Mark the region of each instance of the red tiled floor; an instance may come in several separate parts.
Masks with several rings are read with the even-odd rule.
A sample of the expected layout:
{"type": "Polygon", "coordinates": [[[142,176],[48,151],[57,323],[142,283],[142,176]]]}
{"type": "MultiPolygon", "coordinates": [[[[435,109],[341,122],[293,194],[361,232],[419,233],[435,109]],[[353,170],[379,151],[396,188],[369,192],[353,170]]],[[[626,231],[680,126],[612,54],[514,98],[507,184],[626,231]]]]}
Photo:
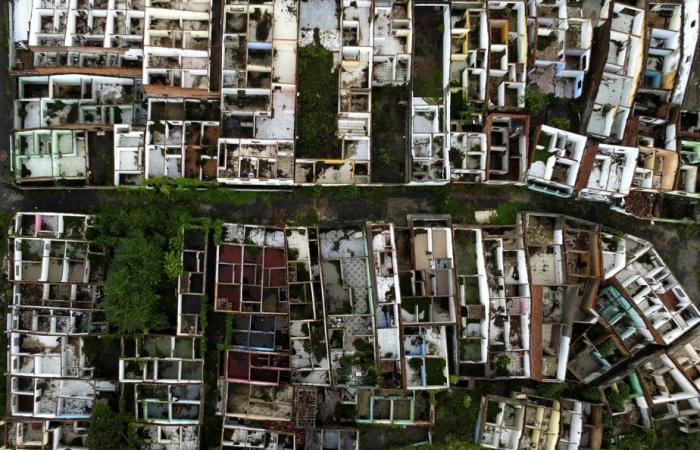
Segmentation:
{"type": "Polygon", "coordinates": [[[234,263],[240,263],[241,259],[242,250],[240,245],[224,244],[219,247],[219,260],[223,262],[234,263]]]}
{"type": "Polygon", "coordinates": [[[218,271],[218,281],[221,283],[233,283],[233,266],[226,264],[219,264],[218,271]]]}
{"type": "Polygon", "coordinates": [[[276,268],[285,267],[286,263],[285,253],[283,249],[271,248],[265,248],[264,253],[265,258],[264,261],[264,268],[276,268]]]}
{"type": "Polygon", "coordinates": [[[283,267],[279,269],[271,269],[266,275],[265,286],[276,287],[284,287],[286,284],[286,271],[283,267]]]}
{"type": "Polygon", "coordinates": [[[221,305],[221,299],[223,299],[231,305],[223,309],[237,311],[240,307],[240,294],[238,286],[226,285],[217,284],[216,288],[217,288],[216,296],[217,298],[217,304],[221,305]]]}
{"type": "Polygon", "coordinates": [[[227,371],[227,375],[229,379],[238,380],[249,380],[249,354],[241,352],[230,351],[228,352],[227,371]]]}

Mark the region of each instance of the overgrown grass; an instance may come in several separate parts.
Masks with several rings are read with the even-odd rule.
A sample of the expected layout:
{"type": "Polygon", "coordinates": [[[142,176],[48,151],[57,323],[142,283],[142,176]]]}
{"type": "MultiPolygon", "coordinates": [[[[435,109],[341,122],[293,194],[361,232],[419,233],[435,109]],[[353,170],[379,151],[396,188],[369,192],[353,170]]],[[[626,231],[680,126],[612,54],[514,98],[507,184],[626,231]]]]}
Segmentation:
{"type": "Polygon", "coordinates": [[[515,224],[518,213],[524,209],[525,205],[519,202],[502,202],[498,204],[495,214],[491,218],[489,222],[492,225],[508,225],[515,224]]]}
{"type": "Polygon", "coordinates": [[[177,181],[190,179],[178,179],[174,180],[168,179],[158,179],[142,187],[120,187],[116,188],[117,195],[126,199],[151,202],[155,201],[166,200],[178,203],[186,202],[207,203],[225,203],[240,206],[253,204],[259,199],[269,199],[278,195],[284,195],[284,192],[264,192],[248,190],[237,190],[226,188],[215,183],[196,180],[181,182],[177,181]]]}
{"type": "Polygon", "coordinates": [[[299,96],[296,119],[296,132],[298,139],[296,150],[298,157],[339,158],[339,141],[336,136],[338,103],[338,70],[334,67],[333,52],[322,47],[318,39],[318,33],[315,31],[313,44],[305,47],[299,47],[297,60],[299,96]]]}
{"type": "MultiPolygon", "coordinates": [[[[606,446],[606,450],[692,450],[696,450],[700,448],[700,434],[695,433],[691,434],[685,434],[675,430],[664,434],[650,429],[636,429],[620,434],[613,434],[606,446]]],[[[608,435],[604,437],[608,440],[608,435]]]]}
{"type": "Polygon", "coordinates": [[[554,117],[547,120],[547,124],[555,128],[561,129],[562,130],[569,131],[571,126],[571,122],[568,118],[558,117],[554,117]]]}
{"type": "Polygon", "coordinates": [[[534,153],[533,162],[539,161],[542,162],[546,164],[547,161],[552,154],[545,149],[536,148],[534,153]]]}

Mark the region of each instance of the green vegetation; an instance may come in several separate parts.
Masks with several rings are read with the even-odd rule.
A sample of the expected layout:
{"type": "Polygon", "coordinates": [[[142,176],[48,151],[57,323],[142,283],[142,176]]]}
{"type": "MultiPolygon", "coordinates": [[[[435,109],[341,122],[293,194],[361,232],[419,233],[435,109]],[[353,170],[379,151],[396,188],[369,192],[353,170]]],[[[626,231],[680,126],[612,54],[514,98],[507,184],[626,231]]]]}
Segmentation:
{"type": "Polygon", "coordinates": [[[356,200],[361,198],[361,190],[358,186],[354,185],[344,185],[346,186],[333,187],[329,188],[330,195],[334,198],[340,200],[356,200]]]}
{"type": "Polygon", "coordinates": [[[493,225],[506,225],[515,224],[518,213],[524,209],[524,205],[518,202],[500,202],[497,207],[496,212],[490,219],[489,223],[493,225]]]}
{"type": "MultiPolygon", "coordinates": [[[[136,450],[142,448],[142,444],[139,439],[136,428],[130,425],[128,416],[122,412],[115,412],[107,405],[100,403],[96,403],[88,423],[87,430],[87,447],[91,450],[136,450]]],[[[120,409],[124,409],[122,405],[120,409]]]]}
{"type": "Polygon", "coordinates": [[[201,357],[205,359],[207,351],[207,342],[206,333],[208,322],[209,305],[208,304],[209,300],[207,295],[201,295],[200,300],[199,325],[202,335],[200,339],[200,349],[201,357]]]}
{"type": "Polygon", "coordinates": [[[234,334],[235,333],[233,319],[233,315],[227,314],[226,313],[224,323],[224,336],[223,341],[218,344],[217,348],[222,351],[228,350],[232,346],[234,334]]]}
{"type": "Polygon", "coordinates": [[[338,70],[334,67],[333,53],[321,46],[318,36],[318,30],[314,30],[314,44],[298,48],[298,76],[299,96],[296,120],[297,124],[296,135],[298,136],[297,153],[299,157],[337,158],[339,142],[336,136],[338,101],[338,70]]]}
{"type": "Polygon", "coordinates": [[[398,446],[390,447],[390,450],[431,450],[436,449],[443,450],[441,449],[452,450],[477,450],[484,449],[479,444],[467,439],[459,439],[452,437],[448,437],[444,442],[440,443],[425,444],[417,446],[412,445],[398,446]]]}
{"type": "Polygon", "coordinates": [[[603,399],[602,393],[600,389],[596,387],[588,387],[577,391],[579,395],[577,396],[581,399],[592,403],[602,403],[603,399]]]}
{"type": "Polygon", "coordinates": [[[176,279],[182,274],[183,270],[182,255],[184,239],[182,232],[178,232],[176,236],[170,240],[170,247],[164,257],[164,268],[166,275],[170,278],[176,279]]]}
{"type": "Polygon", "coordinates": [[[325,338],[325,328],[323,324],[317,323],[312,323],[310,327],[310,338],[309,342],[311,343],[311,352],[318,362],[322,361],[327,355],[326,343],[325,338]]]}
{"type": "Polygon", "coordinates": [[[371,386],[377,383],[377,372],[376,362],[373,344],[363,339],[358,338],[353,341],[353,345],[355,348],[355,352],[353,355],[353,363],[361,367],[363,371],[362,384],[367,386],[371,386]]]}
{"type": "Polygon", "coordinates": [[[614,437],[607,445],[603,447],[606,450],[665,450],[669,449],[678,450],[697,450],[700,446],[700,435],[696,433],[690,434],[684,434],[678,431],[662,434],[656,431],[648,429],[634,429],[633,431],[619,434],[614,437]]]}
{"type": "Polygon", "coordinates": [[[494,364],[495,370],[496,375],[500,376],[504,376],[508,375],[508,366],[511,362],[511,358],[504,354],[503,354],[498,357],[494,364]]]}
{"type": "Polygon", "coordinates": [[[557,117],[553,117],[547,121],[547,124],[555,128],[557,128],[563,130],[568,130],[571,126],[571,121],[567,118],[557,117]]]}
{"type": "Polygon", "coordinates": [[[623,412],[625,409],[624,404],[626,400],[630,397],[631,393],[631,388],[625,383],[620,382],[616,384],[617,386],[617,391],[611,388],[606,391],[606,397],[609,405],[613,412],[623,412]]]}
{"type": "Polygon", "coordinates": [[[436,201],[437,205],[436,213],[445,214],[450,214],[454,223],[473,223],[474,219],[474,209],[472,203],[464,200],[464,198],[459,198],[457,194],[466,191],[479,190],[488,185],[470,185],[466,188],[465,185],[459,186],[444,185],[435,188],[436,201]]]}
{"type": "Polygon", "coordinates": [[[413,84],[414,88],[414,92],[416,96],[428,98],[441,98],[443,94],[442,79],[442,70],[440,65],[436,65],[425,73],[421,72],[414,73],[414,80],[413,84]]]}
{"type": "MultiPolygon", "coordinates": [[[[460,230],[454,232],[454,250],[457,273],[461,275],[473,275],[477,274],[477,255],[476,232],[469,230],[460,230]]],[[[468,303],[471,299],[467,298],[468,303]]],[[[478,297],[476,302],[478,304],[478,297]]]]}
{"type": "Polygon", "coordinates": [[[107,321],[118,330],[120,334],[134,333],[163,328],[168,324],[164,313],[159,310],[160,297],[157,291],[164,273],[164,267],[162,263],[164,256],[162,251],[157,244],[147,238],[138,229],[130,232],[126,238],[121,241],[115,250],[111,269],[108,273],[105,284],[105,312],[107,321]]]}
{"type": "Polygon", "coordinates": [[[552,154],[545,149],[537,148],[536,147],[532,163],[533,162],[538,161],[540,161],[546,164],[546,162],[552,154]]]}
{"type": "Polygon", "coordinates": [[[377,156],[377,162],[378,166],[385,168],[391,167],[393,160],[391,154],[387,148],[383,147],[379,149],[377,156]]]}
{"type": "Polygon", "coordinates": [[[202,335],[200,343],[200,351],[204,360],[204,410],[200,438],[200,448],[209,449],[218,447],[221,442],[221,431],[222,423],[221,418],[216,416],[216,411],[219,394],[217,383],[217,375],[219,371],[219,362],[220,358],[219,343],[225,342],[227,326],[225,314],[214,313],[214,309],[209,307],[209,300],[206,296],[202,296],[200,306],[200,326],[202,330],[202,335]]]}
{"type": "Polygon", "coordinates": [[[433,428],[434,441],[431,447],[438,449],[458,450],[467,449],[471,450],[481,448],[473,441],[480,404],[481,393],[477,391],[458,388],[438,392],[435,396],[435,424],[433,428]]]}
{"type": "Polygon", "coordinates": [[[161,193],[167,195],[171,189],[207,189],[221,186],[217,181],[205,181],[195,178],[172,178],[163,176],[161,177],[149,178],[143,182],[142,186],[154,188],[161,193]]]}
{"type": "Polygon", "coordinates": [[[353,359],[352,355],[345,355],[340,357],[337,363],[337,367],[335,371],[336,378],[336,382],[341,385],[348,383],[352,370],[353,359]]]}
{"type": "Polygon", "coordinates": [[[539,161],[546,162],[548,158],[553,155],[549,151],[550,144],[553,136],[549,134],[542,131],[540,132],[538,141],[534,153],[532,162],[539,161]],[[541,146],[543,148],[538,148],[541,146]]]}
{"type": "Polygon", "coordinates": [[[462,360],[473,361],[477,361],[481,359],[481,344],[479,340],[467,339],[462,339],[459,346],[460,350],[460,357],[462,360]]]}
{"type": "Polygon", "coordinates": [[[544,111],[552,103],[552,96],[541,91],[536,85],[526,86],[524,97],[525,107],[532,115],[536,115],[544,111]]]}
{"type": "Polygon", "coordinates": [[[444,374],[444,370],[446,365],[446,361],[440,357],[439,359],[433,358],[427,358],[425,363],[426,373],[426,384],[429,386],[440,386],[445,385],[447,380],[444,374]]]}
{"type": "Polygon", "coordinates": [[[451,147],[449,151],[449,160],[451,164],[452,167],[461,168],[463,160],[462,152],[459,148],[455,147],[451,147]]]}
{"type": "Polygon", "coordinates": [[[550,383],[540,385],[537,390],[537,395],[543,397],[554,399],[558,399],[564,397],[565,392],[567,389],[567,385],[564,383],[550,383]]]}
{"type": "Polygon", "coordinates": [[[401,303],[402,309],[412,315],[416,315],[416,322],[425,322],[430,320],[430,312],[431,302],[429,298],[421,297],[405,297],[401,303]]]}
{"type": "Polygon", "coordinates": [[[451,120],[462,122],[468,125],[471,125],[471,114],[477,110],[474,105],[467,100],[463,91],[459,90],[452,93],[450,104],[451,120]]]}
{"type": "MultiPolygon", "coordinates": [[[[377,383],[377,371],[374,353],[374,345],[362,339],[358,338],[352,342],[355,349],[353,354],[346,354],[339,358],[335,371],[336,382],[339,384],[346,384],[350,381],[350,377],[353,372],[353,367],[360,367],[364,373],[360,382],[361,385],[371,386],[377,383]]],[[[313,331],[312,329],[312,341],[314,340],[313,331]]]]}
{"type": "Polygon", "coordinates": [[[167,200],[180,204],[185,202],[202,203],[225,203],[235,205],[248,205],[254,203],[257,199],[268,200],[275,195],[280,195],[284,193],[264,193],[248,190],[234,190],[225,187],[216,182],[203,181],[191,178],[181,178],[173,179],[166,177],[147,179],[142,187],[117,187],[115,190],[118,196],[125,199],[152,202],[167,200]]]}
{"type": "Polygon", "coordinates": [[[303,210],[298,211],[289,219],[289,223],[294,225],[305,226],[310,226],[317,225],[321,222],[321,218],[317,209],[313,208],[305,211],[303,210]]]}
{"type": "Polygon", "coordinates": [[[171,276],[175,270],[172,266],[172,256],[166,259],[166,252],[173,251],[170,246],[181,234],[181,227],[192,220],[188,208],[165,201],[153,201],[147,209],[138,204],[108,205],[97,215],[95,243],[106,249],[109,263],[105,284],[105,296],[104,305],[107,322],[120,334],[137,333],[165,329],[173,322],[174,312],[175,281],[171,276]]]}

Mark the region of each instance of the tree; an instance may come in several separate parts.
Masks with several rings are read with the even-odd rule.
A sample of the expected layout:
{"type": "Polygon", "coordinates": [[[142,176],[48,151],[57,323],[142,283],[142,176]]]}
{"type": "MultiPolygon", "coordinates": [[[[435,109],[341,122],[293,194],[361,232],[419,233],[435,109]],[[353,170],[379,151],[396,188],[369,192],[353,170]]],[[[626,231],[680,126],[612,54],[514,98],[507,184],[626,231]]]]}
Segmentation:
{"type": "Polygon", "coordinates": [[[159,303],[160,297],[157,290],[163,276],[163,263],[164,255],[162,249],[152,241],[147,239],[141,230],[133,230],[126,239],[121,239],[115,250],[113,259],[105,283],[105,296],[104,307],[107,321],[117,328],[118,332],[124,334],[141,332],[164,327],[167,323],[165,315],[159,309],[159,303]]]}
{"type": "Polygon", "coordinates": [[[120,450],[124,448],[124,435],[125,421],[119,413],[112,411],[107,405],[96,403],[87,428],[87,447],[91,450],[120,450]]]}

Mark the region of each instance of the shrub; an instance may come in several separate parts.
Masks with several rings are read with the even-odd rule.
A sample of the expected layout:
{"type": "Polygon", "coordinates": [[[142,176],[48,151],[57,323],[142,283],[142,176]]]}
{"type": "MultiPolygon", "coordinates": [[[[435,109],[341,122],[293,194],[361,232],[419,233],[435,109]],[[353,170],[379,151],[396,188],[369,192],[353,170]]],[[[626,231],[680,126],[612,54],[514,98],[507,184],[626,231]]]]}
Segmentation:
{"type": "Polygon", "coordinates": [[[495,214],[490,219],[489,223],[493,225],[504,225],[515,224],[517,215],[523,208],[521,203],[515,202],[501,202],[497,207],[495,214]]]}
{"type": "Polygon", "coordinates": [[[571,124],[570,120],[568,118],[554,117],[550,119],[549,119],[547,123],[551,126],[560,129],[564,130],[568,130],[570,128],[571,124]]]}
{"type": "Polygon", "coordinates": [[[545,384],[541,386],[537,389],[537,393],[539,396],[553,399],[557,399],[562,397],[567,388],[566,383],[552,383],[550,384],[545,384]]]}
{"type": "Polygon", "coordinates": [[[535,115],[545,110],[551,102],[551,96],[539,90],[538,86],[532,85],[526,87],[524,97],[525,107],[529,110],[530,114],[535,115]]]}
{"type": "Polygon", "coordinates": [[[624,405],[625,401],[630,397],[631,391],[628,385],[624,383],[617,383],[617,391],[609,388],[606,394],[608,404],[613,411],[614,412],[623,412],[625,409],[624,405]]]}
{"type": "Polygon", "coordinates": [[[340,145],[336,136],[338,99],[338,69],[334,68],[333,53],[323,47],[318,40],[318,35],[315,30],[315,44],[298,48],[298,76],[299,96],[297,112],[297,129],[296,133],[298,137],[297,151],[300,156],[307,157],[332,157],[340,145]]]}

